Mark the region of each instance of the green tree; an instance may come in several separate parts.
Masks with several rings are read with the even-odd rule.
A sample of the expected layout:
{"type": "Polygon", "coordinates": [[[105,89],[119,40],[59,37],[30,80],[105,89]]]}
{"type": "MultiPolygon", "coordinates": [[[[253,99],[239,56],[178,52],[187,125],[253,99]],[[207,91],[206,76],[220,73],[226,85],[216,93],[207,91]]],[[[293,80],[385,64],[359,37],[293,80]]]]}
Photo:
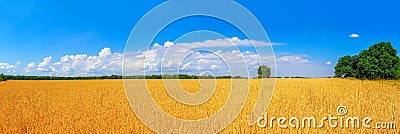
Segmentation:
{"type": "Polygon", "coordinates": [[[335,68],[335,76],[338,77],[355,77],[356,73],[355,66],[356,68],[356,60],[357,56],[351,56],[347,55],[343,57],[341,57],[338,61],[338,62],[334,68],[335,68]]]}
{"type": "Polygon", "coordinates": [[[359,53],[359,55],[351,56],[345,56],[339,59],[338,63],[335,67],[335,76],[354,77],[364,79],[396,79],[400,77],[400,59],[397,55],[397,50],[392,46],[390,42],[380,42],[369,47],[368,50],[364,50],[359,53]]]}
{"type": "Polygon", "coordinates": [[[393,78],[397,79],[399,76],[398,70],[399,68],[400,59],[397,55],[397,49],[393,48],[390,42],[383,42],[372,45],[368,48],[370,49],[362,51],[359,55],[359,59],[357,62],[358,78],[376,79],[379,78],[385,79],[389,78],[393,78]]]}
{"type": "Polygon", "coordinates": [[[1,73],[0,76],[0,81],[5,81],[6,80],[3,73],[1,73]]]}
{"type": "Polygon", "coordinates": [[[257,71],[258,71],[258,78],[269,78],[271,74],[271,68],[265,65],[263,65],[259,67],[257,71]]]}

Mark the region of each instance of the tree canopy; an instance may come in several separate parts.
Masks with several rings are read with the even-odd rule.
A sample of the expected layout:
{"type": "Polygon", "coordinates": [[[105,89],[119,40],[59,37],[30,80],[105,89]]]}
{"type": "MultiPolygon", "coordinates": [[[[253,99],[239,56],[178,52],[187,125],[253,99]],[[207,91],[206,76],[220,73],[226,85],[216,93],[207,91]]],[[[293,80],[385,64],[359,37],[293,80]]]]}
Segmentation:
{"type": "Polygon", "coordinates": [[[337,64],[335,67],[335,77],[353,77],[363,79],[396,79],[400,77],[400,59],[397,54],[397,50],[392,46],[390,42],[380,42],[369,47],[369,49],[361,51],[358,55],[352,56],[347,55],[339,59],[337,64]]]}
{"type": "Polygon", "coordinates": [[[257,71],[258,73],[258,78],[269,78],[271,74],[271,68],[265,65],[261,65],[261,67],[260,65],[257,71]]]}
{"type": "Polygon", "coordinates": [[[6,80],[3,73],[1,73],[0,76],[0,82],[3,81],[5,81],[6,80]]]}

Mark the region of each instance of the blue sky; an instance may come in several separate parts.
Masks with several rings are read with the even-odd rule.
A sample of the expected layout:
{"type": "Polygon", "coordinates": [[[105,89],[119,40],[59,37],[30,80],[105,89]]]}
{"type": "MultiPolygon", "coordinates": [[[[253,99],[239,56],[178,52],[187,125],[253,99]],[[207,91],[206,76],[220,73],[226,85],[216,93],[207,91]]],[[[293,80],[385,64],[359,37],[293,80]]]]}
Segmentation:
{"type": "MultiPolygon", "coordinates": [[[[64,2],[45,0],[0,0],[0,72],[8,74],[25,75],[62,75],[49,73],[51,65],[59,64],[64,56],[83,54],[100,57],[100,52],[111,53],[111,56],[118,59],[118,55],[124,52],[125,44],[132,29],[142,16],[150,10],[165,1],[159,0],[153,0],[144,2],[134,1],[115,1],[109,2],[79,1],[73,0],[64,2]],[[43,62],[42,67],[46,66],[48,71],[41,72],[38,66],[43,62]],[[35,65],[29,73],[26,69],[32,61],[35,65]],[[51,60],[45,63],[45,58],[51,60]]],[[[395,48],[400,49],[400,15],[397,8],[400,2],[393,0],[367,1],[358,0],[318,1],[309,0],[299,1],[275,0],[268,1],[256,0],[252,1],[236,0],[255,15],[267,32],[271,42],[282,44],[273,46],[277,58],[287,62],[277,63],[277,76],[303,76],[316,77],[333,76],[333,68],[339,57],[349,54],[353,55],[375,43],[383,41],[390,41],[395,48]],[[359,34],[358,38],[349,37],[350,34],[359,34]]],[[[245,38],[240,31],[220,20],[204,17],[190,17],[173,23],[163,30],[152,43],[163,44],[167,41],[174,41],[182,35],[193,30],[206,30],[215,31],[228,38],[237,37],[241,40],[245,38]]],[[[101,70],[99,66],[93,68],[90,73],[70,73],[65,75],[106,75],[119,72],[114,68],[110,72],[109,68],[101,70]]],[[[218,39],[213,37],[207,38],[198,37],[182,40],[182,42],[193,42],[218,39]]]]}

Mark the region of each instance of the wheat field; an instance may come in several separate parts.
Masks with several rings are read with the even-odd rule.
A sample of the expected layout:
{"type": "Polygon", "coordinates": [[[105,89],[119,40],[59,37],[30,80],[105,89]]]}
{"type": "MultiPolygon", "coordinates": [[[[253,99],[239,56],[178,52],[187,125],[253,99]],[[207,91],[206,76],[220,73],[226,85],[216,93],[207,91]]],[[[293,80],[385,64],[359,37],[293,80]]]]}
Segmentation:
{"type": "MultiPolygon", "coordinates": [[[[0,83],[0,133],[155,133],[137,118],[131,108],[126,97],[122,80],[94,80],[58,81],[8,81],[0,83]]],[[[340,128],[285,128],[274,127],[261,128],[256,125],[248,126],[249,116],[257,99],[258,91],[260,90],[259,79],[250,79],[250,92],[243,109],[237,118],[220,133],[350,133],[396,133],[400,132],[398,124],[400,120],[400,81],[388,80],[367,81],[330,78],[331,79],[314,78],[312,79],[277,79],[273,96],[267,111],[268,116],[298,117],[313,116],[317,119],[330,114],[335,115],[337,106],[346,106],[348,110],[347,115],[364,117],[368,116],[374,119],[371,124],[377,121],[397,122],[395,129],[340,128]]],[[[192,106],[179,103],[170,97],[163,87],[163,80],[147,80],[147,84],[156,104],[171,116],[182,119],[194,120],[205,118],[217,112],[228,98],[230,91],[231,79],[218,79],[216,90],[210,99],[203,104],[192,106]]],[[[197,93],[200,89],[199,80],[181,80],[182,88],[191,93],[197,93]]]]}

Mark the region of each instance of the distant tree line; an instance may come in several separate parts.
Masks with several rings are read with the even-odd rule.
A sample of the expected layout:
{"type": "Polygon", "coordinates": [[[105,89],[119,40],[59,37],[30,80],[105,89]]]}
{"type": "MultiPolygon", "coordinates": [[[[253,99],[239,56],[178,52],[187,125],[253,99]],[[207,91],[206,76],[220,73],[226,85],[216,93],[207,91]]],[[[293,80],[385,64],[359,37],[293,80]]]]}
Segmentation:
{"type": "Polygon", "coordinates": [[[390,42],[380,42],[369,47],[369,49],[361,51],[358,55],[351,56],[347,55],[339,59],[337,64],[335,67],[335,77],[354,77],[360,79],[398,79],[400,76],[400,58],[397,54],[397,50],[392,46],[390,42]]]}
{"type": "Polygon", "coordinates": [[[5,80],[85,80],[102,79],[122,79],[122,76],[118,75],[102,76],[79,76],[73,77],[55,76],[31,76],[13,75],[4,75],[5,80]]]}
{"type": "Polygon", "coordinates": [[[282,77],[285,78],[311,78],[309,77],[297,76],[293,76],[289,77],[282,77]]]}
{"type": "Polygon", "coordinates": [[[136,76],[124,76],[120,75],[100,76],[79,76],[73,77],[53,76],[32,76],[12,75],[6,75],[0,74],[0,81],[9,80],[86,80],[107,79],[156,79],[210,79],[217,78],[215,79],[235,78],[243,78],[240,76],[215,76],[215,77],[210,75],[206,76],[202,76],[183,74],[177,74],[169,75],[171,74],[156,75],[136,76]]]}

